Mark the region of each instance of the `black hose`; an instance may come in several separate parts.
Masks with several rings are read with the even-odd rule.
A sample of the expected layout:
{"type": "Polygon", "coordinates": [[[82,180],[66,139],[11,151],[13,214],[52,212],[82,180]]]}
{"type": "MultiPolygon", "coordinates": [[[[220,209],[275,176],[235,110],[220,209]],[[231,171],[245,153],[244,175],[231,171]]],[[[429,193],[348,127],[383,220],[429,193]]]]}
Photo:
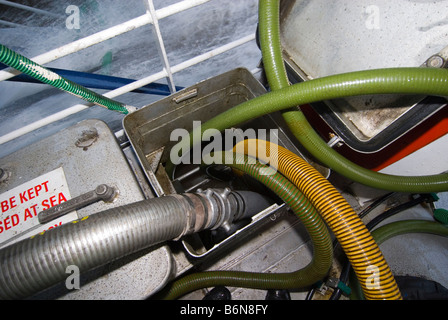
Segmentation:
{"type": "Polygon", "coordinates": [[[272,200],[256,192],[248,191],[233,191],[233,194],[236,194],[240,196],[243,204],[244,204],[244,208],[242,208],[241,213],[238,217],[235,217],[234,221],[250,218],[256,214],[264,210],[270,206],[273,202],[272,200]]]}
{"type": "Polygon", "coordinates": [[[379,215],[366,224],[367,228],[371,231],[372,230],[380,223],[386,219],[396,214],[413,207],[421,203],[429,201],[434,197],[430,194],[422,194],[416,198],[405,203],[401,204],[386,211],[380,215],[379,215]]]}

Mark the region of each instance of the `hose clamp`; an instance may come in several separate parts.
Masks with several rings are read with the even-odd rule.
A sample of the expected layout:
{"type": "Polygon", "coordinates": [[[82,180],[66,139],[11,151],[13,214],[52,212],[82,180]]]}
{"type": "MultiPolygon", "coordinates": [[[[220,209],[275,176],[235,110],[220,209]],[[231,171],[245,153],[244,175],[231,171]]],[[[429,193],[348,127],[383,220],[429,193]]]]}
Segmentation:
{"type": "Polygon", "coordinates": [[[174,239],[172,239],[176,241],[181,239],[185,235],[193,233],[196,222],[196,212],[194,204],[192,200],[184,195],[175,194],[171,194],[166,196],[167,197],[172,197],[177,199],[184,209],[186,221],[184,225],[184,228],[180,235],[174,239]]]}
{"type": "Polygon", "coordinates": [[[209,188],[204,191],[200,189],[196,190],[198,194],[202,194],[208,201],[210,205],[211,211],[209,215],[210,219],[207,228],[211,230],[215,230],[224,224],[232,222],[233,218],[234,209],[229,198],[231,191],[229,188],[221,189],[217,189],[209,188]]]}

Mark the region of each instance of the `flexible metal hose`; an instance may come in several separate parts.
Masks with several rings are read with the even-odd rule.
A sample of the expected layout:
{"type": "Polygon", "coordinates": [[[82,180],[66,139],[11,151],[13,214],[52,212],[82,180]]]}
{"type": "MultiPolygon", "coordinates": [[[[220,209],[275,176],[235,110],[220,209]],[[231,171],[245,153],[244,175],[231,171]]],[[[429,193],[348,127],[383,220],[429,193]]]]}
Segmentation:
{"type": "Polygon", "coordinates": [[[248,288],[265,289],[292,289],[306,287],[322,279],[328,272],[333,260],[333,253],[332,242],[327,228],[317,212],[304,195],[284,177],[273,169],[259,163],[255,164],[248,164],[245,156],[228,152],[222,154],[223,163],[243,172],[253,177],[268,187],[290,206],[291,210],[300,218],[309,233],[313,246],[313,259],[305,268],[289,273],[266,273],[231,271],[210,271],[191,274],[179,279],[168,285],[156,298],[163,299],[174,299],[192,291],[208,287],[222,285],[248,288]]]}
{"type": "Polygon", "coordinates": [[[371,236],[369,231],[353,209],[333,185],[316,170],[304,160],[287,149],[267,141],[253,140],[242,141],[233,148],[239,150],[244,150],[249,156],[256,157],[261,161],[277,164],[278,170],[302,191],[320,213],[327,224],[336,237],[351,263],[360,282],[365,296],[369,299],[401,299],[401,295],[392,273],[379,248],[371,236]],[[372,270],[377,270],[378,274],[374,275],[377,281],[375,286],[369,282],[372,278],[372,270]]]}
{"type": "Polygon", "coordinates": [[[25,74],[34,78],[44,83],[55,87],[87,101],[106,108],[110,110],[117,111],[124,114],[127,114],[136,108],[118,102],[96,93],[80,85],[62,77],[56,73],[44,67],[0,44],[0,62],[20,71],[25,74]]]}
{"type": "Polygon", "coordinates": [[[195,213],[207,211],[206,202],[195,198],[193,194],[185,195],[168,195],[163,197],[146,200],[120,207],[109,209],[66,224],[4,248],[0,252],[0,299],[16,299],[28,297],[62,281],[67,278],[66,268],[71,265],[77,266],[82,273],[161,242],[178,238],[184,234],[199,230],[206,222],[195,213]]]}

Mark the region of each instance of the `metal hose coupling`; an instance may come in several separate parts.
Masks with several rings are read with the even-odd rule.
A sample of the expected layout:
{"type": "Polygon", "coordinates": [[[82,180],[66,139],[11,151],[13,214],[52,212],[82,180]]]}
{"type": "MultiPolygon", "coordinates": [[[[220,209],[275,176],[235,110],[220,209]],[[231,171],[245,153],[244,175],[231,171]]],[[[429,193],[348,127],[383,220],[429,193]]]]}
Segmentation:
{"type": "Polygon", "coordinates": [[[242,219],[249,218],[265,209],[271,205],[271,200],[255,192],[249,191],[233,191],[229,188],[219,189],[210,188],[205,190],[199,189],[195,195],[204,198],[208,205],[208,216],[206,219],[204,229],[213,230],[220,228],[229,229],[232,223],[242,219]]]}
{"type": "MultiPolygon", "coordinates": [[[[250,203],[258,201],[266,204],[263,208],[267,207],[267,200],[262,196],[253,192],[243,191],[233,191],[229,188],[221,189],[209,188],[205,190],[199,189],[195,193],[173,194],[167,196],[173,197],[182,202],[186,201],[185,206],[185,213],[187,221],[181,234],[172,240],[178,240],[186,235],[199,232],[203,230],[214,230],[221,227],[225,228],[229,228],[231,223],[246,217],[253,215],[261,210],[248,210],[250,203]],[[243,195],[250,193],[253,194],[254,201],[248,200],[248,197],[243,195]]],[[[261,207],[257,204],[256,208],[261,207]]]]}
{"type": "Polygon", "coordinates": [[[196,193],[174,194],[142,201],[106,210],[63,225],[6,247],[0,250],[0,299],[20,299],[30,297],[67,279],[66,268],[71,265],[76,265],[82,273],[101,266],[138,251],[165,241],[179,239],[185,235],[210,228],[216,228],[241,216],[246,206],[243,198],[228,189],[223,190],[207,190],[196,193]]]}
{"type": "Polygon", "coordinates": [[[235,196],[235,193],[232,193],[230,189],[214,189],[210,188],[205,190],[199,189],[197,191],[198,196],[203,197],[207,202],[209,206],[209,211],[210,213],[207,220],[207,226],[205,229],[215,230],[222,226],[226,226],[234,221],[234,215],[238,216],[239,214],[237,211],[241,206],[238,201],[238,197],[235,196]]]}

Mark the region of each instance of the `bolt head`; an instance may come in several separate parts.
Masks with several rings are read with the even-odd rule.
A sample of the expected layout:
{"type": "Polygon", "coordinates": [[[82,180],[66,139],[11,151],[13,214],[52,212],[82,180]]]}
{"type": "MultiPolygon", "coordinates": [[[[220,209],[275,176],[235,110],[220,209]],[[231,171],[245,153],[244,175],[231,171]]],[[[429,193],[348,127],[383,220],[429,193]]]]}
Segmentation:
{"type": "Polygon", "coordinates": [[[427,62],[427,66],[430,67],[435,68],[439,68],[443,67],[444,63],[445,62],[443,58],[437,55],[430,57],[427,62]]]}

